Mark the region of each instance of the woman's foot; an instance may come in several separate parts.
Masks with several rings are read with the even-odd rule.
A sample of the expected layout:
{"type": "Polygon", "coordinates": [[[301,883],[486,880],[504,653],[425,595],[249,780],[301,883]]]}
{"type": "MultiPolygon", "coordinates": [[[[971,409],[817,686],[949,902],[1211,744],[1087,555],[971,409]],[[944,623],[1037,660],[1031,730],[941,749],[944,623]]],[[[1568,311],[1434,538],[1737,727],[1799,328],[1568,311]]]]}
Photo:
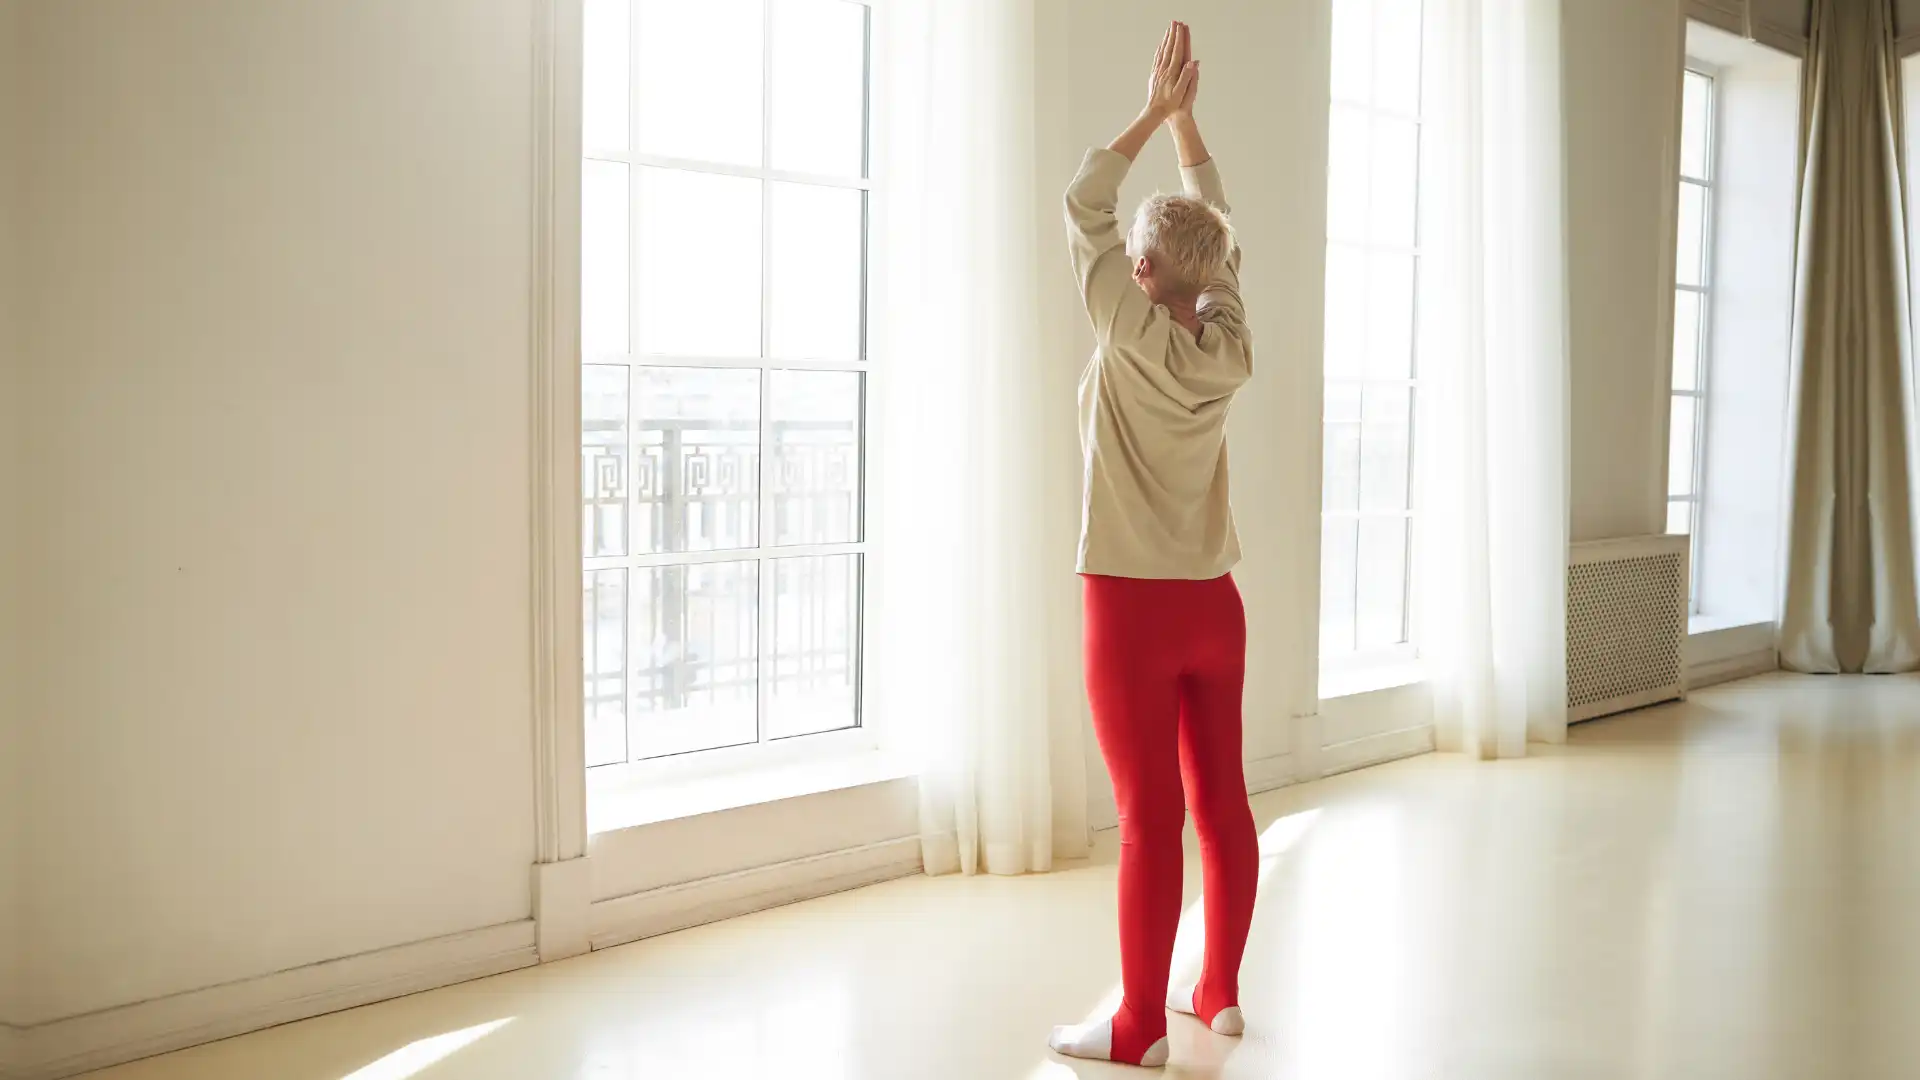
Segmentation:
{"type": "Polygon", "coordinates": [[[1167,1005],[1170,1010],[1202,1019],[1214,1033],[1229,1036],[1238,1036],[1244,1034],[1245,1024],[1243,1012],[1238,1005],[1229,1005],[1217,1009],[1211,1017],[1202,1016],[1196,1006],[1197,992],[1195,987],[1179,987],[1170,991],[1167,1005]]]}
{"type": "Polygon", "coordinates": [[[1113,1027],[1111,1020],[1087,1024],[1056,1026],[1049,1040],[1050,1047],[1056,1052],[1066,1056],[1090,1060],[1112,1061],[1152,1068],[1164,1067],[1168,1062],[1170,1054],[1168,1039],[1164,1036],[1147,1046],[1136,1061],[1114,1056],[1113,1027]]]}

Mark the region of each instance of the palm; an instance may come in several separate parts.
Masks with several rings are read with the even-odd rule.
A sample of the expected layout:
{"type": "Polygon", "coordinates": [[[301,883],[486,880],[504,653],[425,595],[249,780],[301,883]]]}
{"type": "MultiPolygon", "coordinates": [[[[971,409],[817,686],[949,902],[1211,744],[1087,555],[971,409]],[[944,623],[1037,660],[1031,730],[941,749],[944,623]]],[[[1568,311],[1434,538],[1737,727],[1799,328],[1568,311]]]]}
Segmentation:
{"type": "Polygon", "coordinates": [[[1156,52],[1149,78],[1149,109],[1167,116],[1190,110],[1198,75],[1190,60],[1190,40],[1188,28],[1182,23],[1175,22],[1169,28],[1156,52]]]}

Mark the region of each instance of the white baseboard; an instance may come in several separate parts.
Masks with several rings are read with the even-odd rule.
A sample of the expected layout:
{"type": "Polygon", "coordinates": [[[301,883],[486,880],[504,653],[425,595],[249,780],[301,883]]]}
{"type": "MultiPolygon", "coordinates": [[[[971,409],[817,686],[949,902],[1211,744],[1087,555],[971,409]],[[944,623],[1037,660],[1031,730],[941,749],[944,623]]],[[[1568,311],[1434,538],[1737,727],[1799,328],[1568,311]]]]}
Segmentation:
{"type": "Polygon", "coordinates": [[[1283,753],[1243,763],[1243,769],[1247,793],[1252,795],[1280,788],[1295,782],[1299,779],[1294,773],[1294,754],[1283,753]]]}
{"type": "Polygon", "coordinates": [[[540,962],[545,963],[584,954],[590,950],[591,866],[589,858],[581,857],[553,863],[534,864],[532,885],[537,954],[540,962]]]}
{"type": "Polygon", "coordinates": [[[601,949],[918,873],[921,869],[920,839],[914,835],[683,883],[593,903],[590,916],[591,948],[601,949]]]}
{"type": "Polygon", "coordinates": [[[1329,776],[1431,752],[1435,749],[1434,727],[1430,724],[1373,735],[1324,747],[1321,757],[1322,775],[1329,776]]]}
{"type": "Polygon", "coordinates": [[[281,1024],[530,966],[536,962],[534,922],[529,919],[394,947],[44,1023],[13,1032],[14,1070],[22,1080],[51,1080],[281,1024]]]}
{"type": "Polygon", "coordinates": [[[1687,690],[1692,691],[1763,674],[1778,670],[1778,653],[1770,648],[1689,665],[1685,674],[1687,690]]]}

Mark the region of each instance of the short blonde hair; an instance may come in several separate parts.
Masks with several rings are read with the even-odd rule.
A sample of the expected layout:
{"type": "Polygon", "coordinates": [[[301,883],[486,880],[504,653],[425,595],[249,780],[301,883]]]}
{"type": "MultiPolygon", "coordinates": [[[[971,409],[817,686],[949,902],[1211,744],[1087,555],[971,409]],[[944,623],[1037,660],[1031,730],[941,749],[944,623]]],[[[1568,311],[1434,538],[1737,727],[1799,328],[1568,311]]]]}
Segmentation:
{"type": "Polygon", "coordinates": [[[1156,194],[1142,201],[1126,239],[1129,257],[1151,256],[1157,268],[1166,273],[1166,285],[1185,291],[1200,292],[1218,275],[1233,248],[1233,229],[1225,214],[1204,200],[1182,195],[1156,194]]]}

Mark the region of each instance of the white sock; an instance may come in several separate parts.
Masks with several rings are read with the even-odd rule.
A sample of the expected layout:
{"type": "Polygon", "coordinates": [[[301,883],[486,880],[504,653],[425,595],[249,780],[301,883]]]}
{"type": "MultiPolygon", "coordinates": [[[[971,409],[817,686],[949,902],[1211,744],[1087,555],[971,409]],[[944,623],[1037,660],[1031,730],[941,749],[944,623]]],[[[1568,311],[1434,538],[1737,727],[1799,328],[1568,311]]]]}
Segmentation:
{"type": "MultiPolygon", "coordinates": [[[[1112,1031],[1111,1020],[1094,1023],[1058,1026],[1054,1029],[1049,1041],[1050,1047],[1056,1052],[1066,1056],[1084,1059],[1111,1061],[1112,1031]]],[[[1149,1047],[1138,1064],[1144,1067],[1155,1068],[1165,1066],[1171,1056],[1167,1038],[1162,1037],[1149,1047]]]]}
{"type": "MultiPolygon", "coordinates": [[[[1230,1006],[1221,1010],[1208,1025],[1217,1035],[1238,1036],[1244,1033],[1245,1027],[1244,1015],[1239,1006],[1230,1006]]],[[[1189,986],[1170,989],[1167,1005],[1170,1010],[1188,1015],[1197,1015],[1194,1005],[1196,988],[1189,986]]]]}

